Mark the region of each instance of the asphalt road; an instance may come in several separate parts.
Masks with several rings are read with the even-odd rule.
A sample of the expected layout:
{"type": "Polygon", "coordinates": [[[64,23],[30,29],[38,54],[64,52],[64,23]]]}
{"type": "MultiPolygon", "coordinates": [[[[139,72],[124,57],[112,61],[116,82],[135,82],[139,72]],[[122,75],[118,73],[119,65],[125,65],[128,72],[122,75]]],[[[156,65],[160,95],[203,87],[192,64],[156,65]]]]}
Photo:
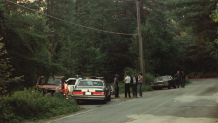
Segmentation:
{"type": "Polygon", "coordinates": [[[193,82],[184,88],[180,88],[167,90],[168,89],[149,92],[144,92],[142,98],[136,98],[125,101],[122,97],[119,99],[113,99],[105,105],[98,102],[82,102],[80,106],[85,108],[87,110],[84,110],[68,116],[46,122],[59,123],[145,123],[143,122],[150,123],[218,123],[218,79],[196,79],[191,81],[193,82]]]}

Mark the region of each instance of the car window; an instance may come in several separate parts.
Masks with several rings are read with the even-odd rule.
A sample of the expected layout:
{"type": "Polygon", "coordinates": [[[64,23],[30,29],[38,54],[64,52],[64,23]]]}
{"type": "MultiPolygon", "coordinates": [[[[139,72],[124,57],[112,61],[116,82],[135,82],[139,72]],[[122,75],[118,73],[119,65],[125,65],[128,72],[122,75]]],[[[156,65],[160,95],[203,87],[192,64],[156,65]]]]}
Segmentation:
{"type": "Polygon", "coordinates": [[[49,78],[47,82],[47,84],[60,85],[61,85],[61,78],[49,78]]]}
{"type": "Polygon", "coordinates": [[[160,81],[166,81],[170,80],[170,77],[168,76],[159,76],[161,77],[157,77],[155,80],[155,82],[160,81]]]}
{"type": "Polygon", "coordinates": [[[75,85],[76,80],[70,80],[66,82],[69,84],[67,85],[75,85]]]}
{"type": "Polygon", "coordinates": [[[166,81],[170,80],[169,76],[163,76],[161,77],[160,78],[161,81],[166,81]]]}
{"type": "Polygon", "coordinates": [[[103,86],[103,82],[101,81],[80,81],[78,85],[79,86],[103,86]]]}

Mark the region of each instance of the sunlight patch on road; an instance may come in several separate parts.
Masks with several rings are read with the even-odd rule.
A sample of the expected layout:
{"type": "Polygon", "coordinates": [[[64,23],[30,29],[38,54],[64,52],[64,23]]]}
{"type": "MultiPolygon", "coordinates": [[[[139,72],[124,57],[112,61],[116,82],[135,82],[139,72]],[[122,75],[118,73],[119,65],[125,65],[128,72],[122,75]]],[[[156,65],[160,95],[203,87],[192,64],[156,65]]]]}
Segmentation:
{"type": "Polygon", "coordinates": [[[195,118],[187,118],[183,117],[167,116],[156,116],[148,114],[147,114],[145,115],[144,115],[137,119],[130,122],[131,123],[141,123],[145,122],[150,123],[212,123],[216,122],[216,119],[210,118],[199,117],[195,118]]]}
{"type": "Polygon", "coordinates": [[[217,102],[218,104],[218,97],[217,93],[211,96],[190,96],[186,95],[180,96],[175,98],[174,102],[178,102],[177,101],[184,103],[188,103],[203,99],[206,100],[213,100],[217,102]]]}

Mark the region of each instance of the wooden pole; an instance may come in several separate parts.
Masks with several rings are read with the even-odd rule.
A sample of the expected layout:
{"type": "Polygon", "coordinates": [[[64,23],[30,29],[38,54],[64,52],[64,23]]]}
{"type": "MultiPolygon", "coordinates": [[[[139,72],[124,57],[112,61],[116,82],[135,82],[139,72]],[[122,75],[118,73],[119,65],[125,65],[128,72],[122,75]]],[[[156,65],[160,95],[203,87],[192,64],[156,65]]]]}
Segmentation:
{"type": "Polygon", "coordinates": [[[137,14],[137,18],[138,32],[139,46],[139,54],[140,66],[140,70],[143,76],[143,83],[141,84],[145,84],[145,74],[143,62],[143,45],[142,40],[141,29],[141,25],[140,10],[140,4],[139,0],[136,1],[137,14]]]}

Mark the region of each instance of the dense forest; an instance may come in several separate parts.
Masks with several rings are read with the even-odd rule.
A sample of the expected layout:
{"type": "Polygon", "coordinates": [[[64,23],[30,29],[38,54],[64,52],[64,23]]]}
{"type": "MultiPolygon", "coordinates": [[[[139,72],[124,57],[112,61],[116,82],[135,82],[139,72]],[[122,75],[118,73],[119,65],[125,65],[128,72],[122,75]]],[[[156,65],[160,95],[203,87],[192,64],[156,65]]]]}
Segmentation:
{"type": "MultiPolygon", "coordinates": [[[[63,75],[69,77],[78,74],[85,76],[94,75],[107,77],[111,82],[115,73],[123,76],[126,69],[135,71],[139,71],[139,48],[137,26],[137,19],[136,2],[125,0],[0,0],[0,85],[11,85],[7,83],[14,83],[13,86],[21,85],[21,87],[31,87],[36,84],[37,78],[41,76],[63,75]]],[[[140,0],[141,24],[145,72],[155,75],[175,74],[177,70],[183,70],[191,77],[197,76],[202,77],[214,77],[218,75],[218,29],[218,0],[140,0]]]]}

